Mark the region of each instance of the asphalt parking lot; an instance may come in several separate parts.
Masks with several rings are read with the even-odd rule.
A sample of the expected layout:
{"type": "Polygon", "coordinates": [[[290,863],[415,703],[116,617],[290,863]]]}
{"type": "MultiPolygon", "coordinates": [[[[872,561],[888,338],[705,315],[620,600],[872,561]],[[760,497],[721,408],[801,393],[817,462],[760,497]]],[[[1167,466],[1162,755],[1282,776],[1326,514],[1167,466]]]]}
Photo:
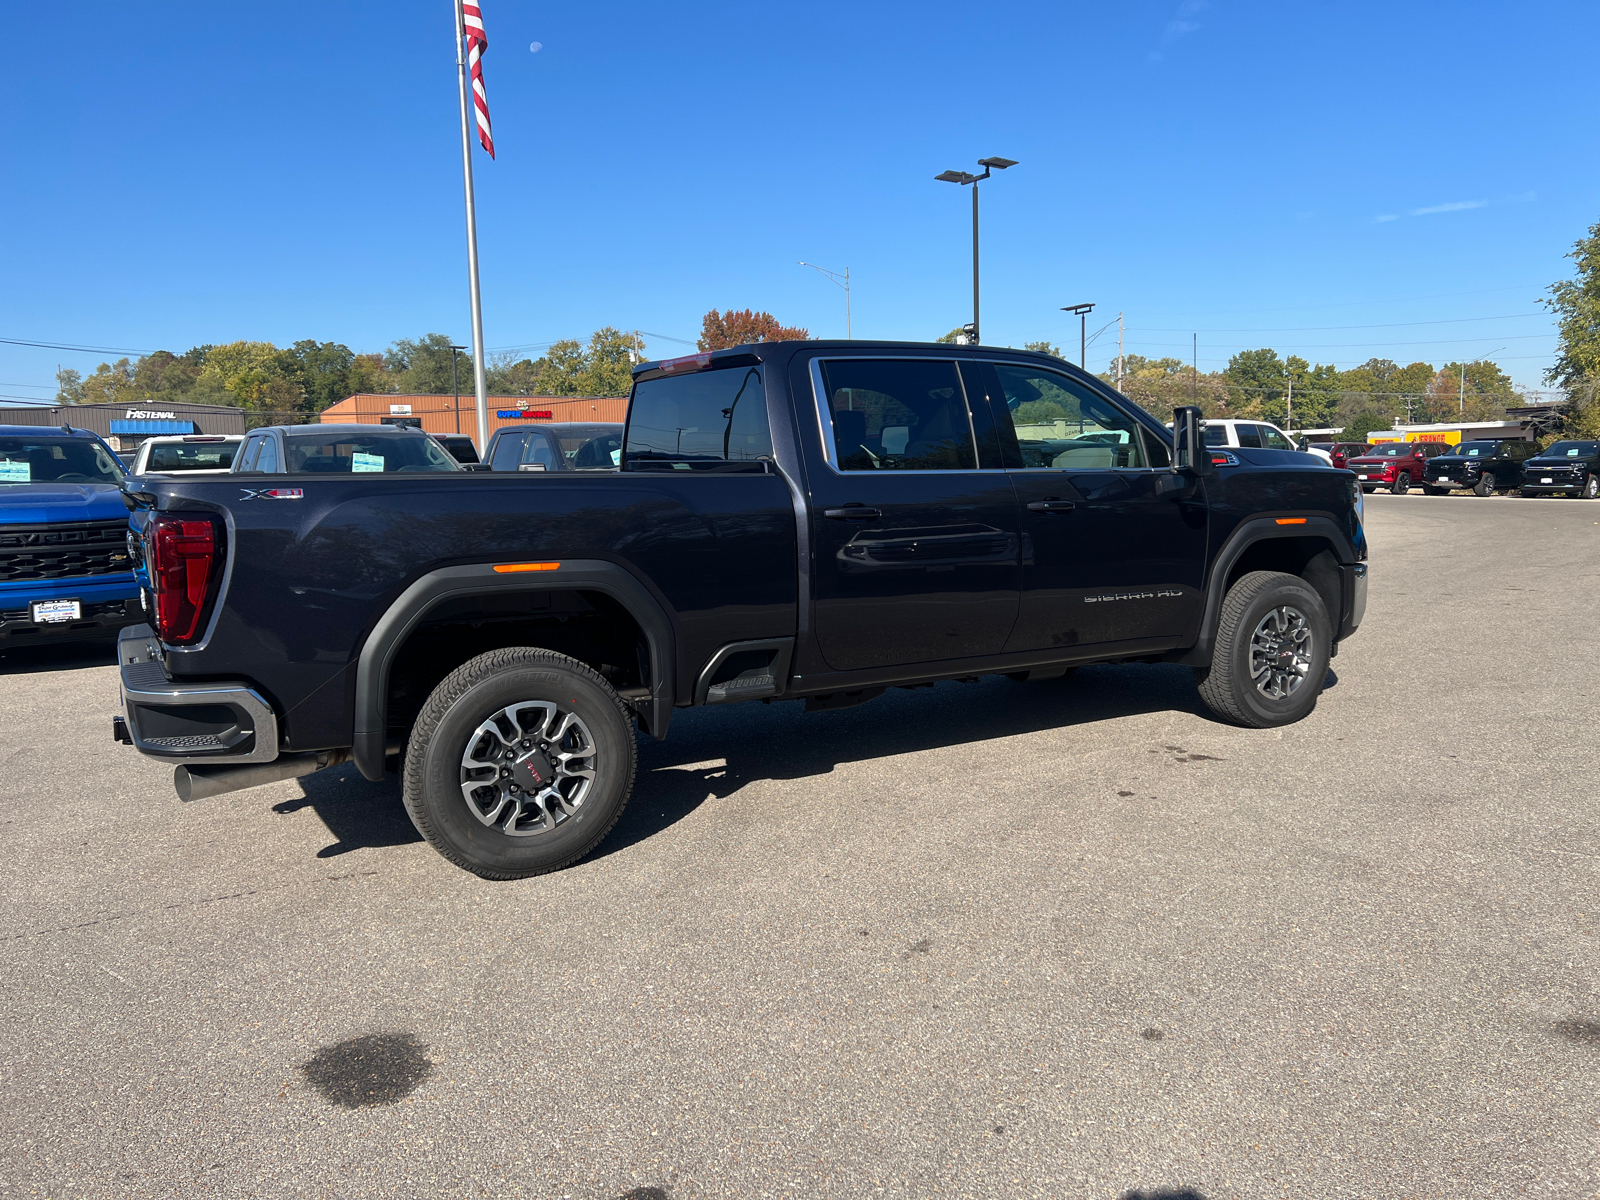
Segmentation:
{"type": "Polygon", "coordinates": [[[793,703],[680,713],[669,742],[645,745],[631,812],[595,857],[554,877],[490,884],[454,869],[419,840],[400,807],[398,783],[368,784],[350,769],[181,806],[165,770],[109,740],[116,676],[96,652],[0,656],[1,825],[8,845],[0,939],[0,1196],[507,1196],[597,1198],[840,1196],[1102,1197],[1187,1189],[1204,1198],[1592,1196],[1600,1184],[1599,791],[1594,767],[1600,502],[1374,495],[1366,500],[1373,566],[1370,610],[1311,719],[1278,732],[1232,729],[1203,712],[1186,669],[1093,667],[1064,682],[947,684],[809,718],[793,703]],[[349,1094],[352,1058],[381,1065],[375,1094],[349,1094]]]}

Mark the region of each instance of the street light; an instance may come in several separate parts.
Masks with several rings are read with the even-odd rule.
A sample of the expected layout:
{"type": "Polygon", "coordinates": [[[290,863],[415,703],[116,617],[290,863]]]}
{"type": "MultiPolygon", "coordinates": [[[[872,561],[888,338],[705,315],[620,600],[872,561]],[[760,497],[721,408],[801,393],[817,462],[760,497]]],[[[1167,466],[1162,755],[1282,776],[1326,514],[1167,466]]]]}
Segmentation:
{"type": "Polygon", "coordinates": [[[842,274],[805,261],[799,261],[797,265],[807,266],[817,271],[822,275],[843,288],[846,296],[847,314],[847,340],[852,339],[851,325],[849,268],[847,266],[842,274]]]}
{"type": "Polygon", "coordinates": [[[971,339],[976,344],[979,340],[979,205],[977,184],[982,180],[989,178],[993,169],[1003,170],[1015,165],[1018,161],[997,157],[979,159],[977,163],[985,168],[981,176],[962,171],[948,170],[936,176],[935,180],[972,186],[973,216],[973,315],[971,339]]]}
{"type": "Polygon", "coordinates": [[[454,412],[455,416],[455,433],[460,434],[460,418],[459,403],[460,399],[457,369],[457,359],[460,352],[466,351],[469,347],[453,345],[449,347],[452,351],[452,379],[455,396],[454,412]]]}
{"type": "Polygon", "coordinates": [[[1062,307],[1062,311],[1075,314],[1080,316],[1080,367],[1086,369],[1086,314],[1096,306],[1093,302],[1062,307]]]}

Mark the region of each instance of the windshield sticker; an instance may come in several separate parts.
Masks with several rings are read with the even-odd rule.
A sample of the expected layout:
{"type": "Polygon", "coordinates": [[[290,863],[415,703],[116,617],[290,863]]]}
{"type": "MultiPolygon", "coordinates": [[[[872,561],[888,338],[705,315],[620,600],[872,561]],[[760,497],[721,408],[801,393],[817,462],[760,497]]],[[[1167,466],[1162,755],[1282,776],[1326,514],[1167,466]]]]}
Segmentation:
{"type": "Polygon", "coordinates": [[[383,456],[357,452],[353,452],[352,457],[352,472],[376,472],[381,473],[384,469],[384,460],[383,456]]]}
{"type": "Polygon", "coordinates": [[[610,459],[614,467],[620,465],[622,451],[619,449],[610,450],[610,459]]]}
{"type": "Polygon", "coordinates": [[[31,464],[26,461],[0,460],[0,482],[31,482],[31,464]]]}

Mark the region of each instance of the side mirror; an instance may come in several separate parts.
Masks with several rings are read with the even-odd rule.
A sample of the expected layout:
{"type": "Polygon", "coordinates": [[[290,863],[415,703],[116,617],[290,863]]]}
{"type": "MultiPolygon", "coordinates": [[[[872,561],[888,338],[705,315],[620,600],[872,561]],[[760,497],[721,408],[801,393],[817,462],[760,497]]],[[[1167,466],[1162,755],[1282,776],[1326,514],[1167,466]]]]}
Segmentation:
{"type": "Polygon", "coordinates": [[[1179,406],[1174,409],[1173,433],[1174,443],[1173,470],[1200,477],[1212,475],[1215,470],[1209,450],[1204,444],[1202,435],[1203,419],[1201,409],[1196,406],[1179,406]]]}

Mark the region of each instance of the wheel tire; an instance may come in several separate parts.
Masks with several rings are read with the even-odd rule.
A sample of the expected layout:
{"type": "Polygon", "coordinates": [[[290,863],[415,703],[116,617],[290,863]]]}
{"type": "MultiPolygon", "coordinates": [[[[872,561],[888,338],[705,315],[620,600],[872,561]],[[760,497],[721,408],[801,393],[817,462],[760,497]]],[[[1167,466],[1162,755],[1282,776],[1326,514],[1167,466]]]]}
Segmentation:
{"type": "Polygon", "coordinates": [[[1495,490],[1495,480],[1492,474],[1485,470],[1480,477],[1479,481],[1475,484],[1472,490],[1476,496],[1485,497],[1492,495],[1495,490]]]}
{"type": "Polygon", "coordinates": [[[1374,486],[1362,485],[1361,490],[1363,494],[1372,494],[1376,489],[1374,486]]]}
{"type": "Polygon", "coordinates": [[[1600,495],[1600,479],[1593,475],[1587,479],[1581,494],[1582,498],[1591,500],[1600,495]]]}
{"type": "Polygon", "coordinates": [[[1408,472],[1400,472],[1397,477],[1392,488],[1392,494],[1399,496],[1408,495],[1411,488],[1411,478],[1408,472]]]}
{"type": "MultiPolygon", "coordinates": [[[[403,801],[418,832],[447,860],[486,879],[512,880],[558,870],[586,856],[610,831],[626,807],[634,781],[638,756],[631,715],[613,689],[593,670],[568,656],[532,646],[495,650],[472,658],[445,678],[428,697],[411,731],[403,771],[403,801]],[[463,759],[478,741],[490,719],[523,702],[553,704],[552,723],[565,712],[574,715],[592,742],[593,779],[570,815],[543,818],[554,827],[515,835],[505,830],[537,811],[509,801],[509,814],[490,825],[463,792],[463,759]]],[[[493,779],[484,787],[500,787],[493,779]]]]}
{"type": "Polygon", "coordinates": [[[1210,709],[1222,719],[1251,728],[1275,727],[1299,721],[1313,711],[1327,676],[1332,640],[1332,624],[1318,592],[1301,577],[1279,572],[1259,571],[1245,574],[1229,590],[1223,602],[1209,670],[1196,672],[1200,695],[1210,709]],[[1269,615],[1282,607],[1299,611],[1310,639],[1309,666],[1299,684],[1286,697],[1276,698],[1265,694],[1251,675],[1252,640],[1269,615]]]}

